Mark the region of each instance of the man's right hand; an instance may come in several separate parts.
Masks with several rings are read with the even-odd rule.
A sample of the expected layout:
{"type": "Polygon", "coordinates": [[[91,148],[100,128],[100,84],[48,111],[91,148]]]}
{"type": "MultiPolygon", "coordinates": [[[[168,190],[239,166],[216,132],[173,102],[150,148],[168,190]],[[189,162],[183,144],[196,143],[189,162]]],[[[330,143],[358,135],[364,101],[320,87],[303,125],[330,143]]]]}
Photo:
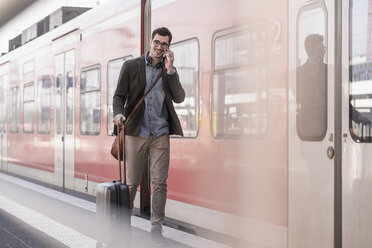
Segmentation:
{"type": "Polygon", "coordinates": [[[122,120],[124,120],[125,119],[123,115],[121,114],[117,114],[119,115],[116,115],[113,121],[115,125],[121,125],[122,124],[122,120]]]}

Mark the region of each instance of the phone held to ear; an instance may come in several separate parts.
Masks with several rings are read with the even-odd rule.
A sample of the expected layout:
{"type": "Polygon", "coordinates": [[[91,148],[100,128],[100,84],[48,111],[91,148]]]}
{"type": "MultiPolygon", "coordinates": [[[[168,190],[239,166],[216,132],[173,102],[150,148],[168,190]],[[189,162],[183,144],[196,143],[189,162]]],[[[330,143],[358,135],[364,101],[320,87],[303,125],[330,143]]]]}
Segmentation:
{"type": "Polygon", "coordinates": [[[169,60],[169,55],[167,54],[163,54],[163,60],[165,63],[165,59],[169,60]]]}

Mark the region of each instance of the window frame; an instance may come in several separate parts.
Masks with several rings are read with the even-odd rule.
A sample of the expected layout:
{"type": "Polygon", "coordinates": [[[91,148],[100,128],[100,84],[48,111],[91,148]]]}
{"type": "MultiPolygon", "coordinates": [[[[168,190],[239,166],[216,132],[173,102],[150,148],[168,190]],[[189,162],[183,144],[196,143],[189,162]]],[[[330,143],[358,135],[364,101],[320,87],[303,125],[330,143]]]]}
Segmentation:
{"type": "Polygon", "coordinates": [[[64,112],[64,123],[65,135],[71,136],[74,135],[75,125],[75,85],[76,87],[75,71],[73,70],[66,71],[68,70],[65,71],[65,82],[64,87],[65,87],[64,91],[65,91],[64,112]],[[71,88],[71,92],[67,92],[69,88],[67,88],[69,75],[70,71],[72,73],[72,77],[73,84],[71,88]],[[66,117],[68,117],[68,107],[70,107],[70,110],[69,114],[71,114],[70,119],[66,117]],[[71,98],[70,99],[68,98],[69,94],[71,94],[71,98]],[[71,106],[67,105],[70,103],[71,106]]]}
{"type": "Polygon", "coordinates": [[[79,125],[80,135],[89,136],[99,136],[101,132],[102,125],[101,120],[102,114],[101,116],[102,109],[101,104],[102,106],[102,93],[101,95],[102,87],[102,81],[101,77],[102,77],[101,65],[100,64],[96,64],[94,65],[88,66],[81,69],[80,73],[79,82],[79,105],[80,116],[79,125]],[[99,93],[99,109],[100,115],[99,128],[98,132],[91,132],[83,133],[82,130],[82,115],[81,117],[82,109],[82,104],[81,98],[82,100],[82,95],[88,93],[96,92],[97,90],[99,93]],[[81,88],[82,74],[89,71],[96,70],[97,68],[99,77],[98,75],[99,82],[98,89],[92,90],[90,90],[82,92],[81,88]]]}
{"type": "MultiPolygon", "coordinates": [[[[349,1],[349,21],[348,26],[349,24],[349,28],[348,45],[349,43],[348,52],[348,59],[350,63],[348,67],[348,90],[349,88],[348,95],[348,127],[350,135],[355,143],[359,143],[368,144],[372,143],[372,132],[371,134],[372,126],[371,128],[372,123],[369,124],[369,128],[368,132],[369,136],[363,134],[365,127],[362,122],[356,123],[352,118],[353,114],[352,107],[356,108],[355,106],[351,106],[352,101],[358,100],[358,97],[353,97],[352,90],[352,84],[358,82],[366,81],[368,80],[354,80],[358,75],[353,74],[354,70],[358,72],[364,71],[363,72],[367,73],[371,72],[369,75],[365,74],[365,79],[369,79],[366,77],[369,76],[370,80],[372,80],[372,60],[367,60],[368,53],[367,48],[365,53],[366,57],[366,61],[362,63],[352,63],[353,59],[352,57],[353,55],[353,20],[355,20],[353,13],[353,6],[354,1],[349,1]],[[357,129],[362,131],[360,135],[355,134],[353,131],[354,127],[353,127],[353,122],[355,122],[354,124],[355,125],[361,125],[361,129],[360,126],[357,129]],[[353,69],[353,67],[359,67],[366,67],[362,70],[353,69]]],[[[372,33],[366,32],[366,44],[368,44],[368,41],[372,41],[371,37],[372,33]]],[[[367,9],[367,19],[372,17],[369,16],[369,11],[367,9]]],[[[367,98],[359,98],[359,100],[365,99],[367,98]]],[[[371,112],[368,113],[372,114],[371,112]]]]}
{"type": "Polygon", "coordinates": [[[16,109],[18,112],[16,116],[15,129],[17,130],[13,131],[12,128],[13,124],[12,122],[12,118],[13,117],[9,116],[9,132],[14,134],[19,133],[20,117],[20,94],[19,90],[20,88],[19,86],[15,86],[10,88],[11,96],[10,107],[10,111],[12,111],[13,97],[13,90],[16,89],[17,89],[16,102],[16,109]]]}
{"type": "MultiPolygon", "coordinates": [[[[327,49],[329,40],[328,16],[328,10],[323,0],[317,0],[317,2],[311,3],[301,7],[296,18],[296,69],[302,66],[298,64],[300,50],[299,45],[299,24],[301,15],[307,11],[313,10],[319,8],[323,10],[325,20],[324,26],[324,30],[325,34],[324,37],[324,41],[325,49],[327,49]]],[[[327,80],[326,85],[327,83],[326,102],[326,118],[325,122],[326,122],[325,130],[321,138],[314,137],[308,138],[302,136],[299,132],[297,118],[296,119],[296,134],[299,139],[304,142],[322,142],[326,137],[329,125],[328,120],[329,113],[328,108],[329,107],[328,102],[329,101],[328,97],[329,93],[328,88],[328,73],[329,69],[328,65],[329,61],[328,55],[328,51],[326,50],[325,54],[326,58],[324,61],[326,61],[327,69],[327,80]]],[[[296,73],[296,102],[297,100],[297,88],[298,84],[297,79],[297,70],[296,73]]]]}
{"type": "Polygon", "coordinates": [[[2,74],[4,75],[0,75],[0,91],[1,91],[3,95],[0,94],[0,97],[3,99],[0,99],[0,101],[2,104],[1,106],[0,104],[1,109],[0,110],[0,133],[7,133],[6,127],[7,117],[7,112],[8,112],[6,108],[7,102],[7,96],[6,98],[7,91],[4,87],[4,82],[7,86],[8,76],[7,74],[2,74]]]}
{"type": "MultiPolygon", "coordinates": [[[[265,27],[265,44],[267,44],[269,38],[269,34],[267,32],[268,23],[263,20],[261,21],[255,21],[244,25],[232,26],[221,30],[217,30],[213,35],[212,39],[211,52],[211,74],[210,97],[210,114],[211,112],[210,121],[210,129],[211,135],[214,139],[219,140],[234,140],[257,139],[264,139],[268,133],[269,127],[269,118],[268,114],[269,104],[268,96],[269,82],[269,63],[268,58],[269,54],[267,45],[265,48],[265,56],[262,57],[262,62],[253,64],[249,62],[236,63],[229,65],[225,65],[216,67],[216,40],[221,37],[234,35],[235,34],[244,33],[247,29],[252,28],[261,27],[265,27]],[[214,91],[215,87],[214,82],[214,77],[224,72],[231,71],[245,71],[241,69],[251,68],[255,68],[259,65],[266,65],[262,68],[266,68],[266,87],[265,85],[266,93],[266,100],[265,100],[267,112],[266,121],[266,131],[258,134],[235,135],[233,134],[218,134],[218,132],[214,133],[213,122],[214,98],[215,100],[214,91]]],[[[216,114],[216,123],[217,121],[217,112],[216,114]]]]}
{"type": "Polygon", "coordinates": [[[48,78],[42,78],[38,80],[37,81],[37,94],[36,92],[37,98],[37,133],[40,134],[50,134],[52,122],[51,123],[52,117],[52,78],[50,77],[46,77],[48,78]],[[42,84],[44,80],[49,80],[50,84],[49,91],[49,109],[50,113],[49,120],[49,130],[47,131],[40,131],[39,127],[40,127],[41,122],[39,122],[39,116],[41,113],[40,111],[39,113],[39,108],[40,100],[39,96],[42,97],[39,86],[40,82],[42,84]]]}
{"type": "Polygon", "coordinates": [[[33,134],[34,133],[35,121],[35,86],[34,81],[30,82],[29,82],[23,85],[23,96],[22,100],[23,106],[22,104],[23,110],[23,133],[29,134],[33,134]],[[32,124],[32,130],[28,131],[29,130],[25,130],[25,122],[26,118],[25,114],[26,114],[25,108],[25,104],[30,104],[31,102],[33,107],[32,110],[33,121],[32,124]],[[29,87],[33,87],[33,98],[30,100],[25,100],[25,89],[29,87]]]}
{"type": "MultiPolygon", "coordinates": [[[[197,82],[196,86],[197,92],[195,102],[197,105],[195,116],[196,120],[195,122],[196,124],[196,135],[194,136],[186,136],[188,137],[183,136],[183,137],[177,135],[173,135],[169,136],[172,138],[185,139],[195,139],[199,136],[200,124],[200,101],[201,97],[200,78],[200,61],[201,63],[200,56],[200,44],[199,39],[195,36],[193,37],[172,43],[169,48],[170,48],[171,50],[174,45],[179,45],[180,43],[189,42],[193,40],[195,40],[197,44],[198,48],[198,65],[197,82]]],[[[177,71],[177,65],[175,65],[176,69],[177,71]]],[[[176,112],[176,107],[175,110],[176,112]]]]}
{"type": "MultiPolygon", "coordinates": [[[[107,93],[106,98],[107,96],[106,105],[106,132],[107,136],[114,136],[114,134],[113,133],[109,134],[110,129],[108,128],[112,125],[115,125],[111,122],[110,124],[109,119],[109,104],[108,106],[109,100],[108,102],[110,92],[109,91],[109,64],[116,61],[123,59],[123,63],[122,65],[127,61],[131,59],[133,59],[133,55],[128,55],[126,56],[120,57],[113,59],[109,60],[107,63],[107,73],[106,77],[107,87],[106,86],[107,93]]],[[[114,90],[113,94],[113,96],[115,92],[114,90]]],[[[119,71],[119,75],[120,77],[120,73],[119,71]]],[[[120,70],[121,72],[121,69],[120,70]]]]}

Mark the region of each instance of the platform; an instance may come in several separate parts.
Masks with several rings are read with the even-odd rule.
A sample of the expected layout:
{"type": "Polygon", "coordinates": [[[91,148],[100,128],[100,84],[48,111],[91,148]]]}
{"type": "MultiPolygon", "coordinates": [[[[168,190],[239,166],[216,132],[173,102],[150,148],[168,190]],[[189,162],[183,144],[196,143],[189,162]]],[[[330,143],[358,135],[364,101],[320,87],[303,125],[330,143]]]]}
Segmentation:
{"type": "MultiPolygon", "coordinates": [[[[60,247],[91,248],[96,247],[96,228],[95,219],[96,203],[80,198],[27,181],[4,173],[0,173],[0,247],[35,247],[39,248],[48,247],[60,247]]],[[[229,246],[169,227],[164,226],[164,239],[155,241],[151,239],[150,230],[150,222],[143,218],[132,216],[132,230],[131,237],[132,241],[130,247],[134,248],[141,247],[162,247],[189,248],[193,247],[208,248],[223,248],[229,246]]]]}

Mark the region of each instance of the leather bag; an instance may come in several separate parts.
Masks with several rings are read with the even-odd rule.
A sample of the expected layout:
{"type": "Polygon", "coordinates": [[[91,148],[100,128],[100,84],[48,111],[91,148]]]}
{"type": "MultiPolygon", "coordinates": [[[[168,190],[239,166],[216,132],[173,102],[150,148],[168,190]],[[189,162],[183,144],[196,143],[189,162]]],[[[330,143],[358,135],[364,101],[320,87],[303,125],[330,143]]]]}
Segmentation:
{"type": "Polygon", "coordinates": [[[123,151],[122,146],[123,148],[124,133],[124,129],[122,128],[123,124],[121,124],[119,130],[119,135],[116,136],[113,143],[111,147],[111,153],[113,157],[117,160],[118,160],[118,153],[120,150],[120,161],[123,161],[123,151]],[[120,138],[120,147],[118,147],[119,141],[118,143],[119,136],[120,138]]]}

